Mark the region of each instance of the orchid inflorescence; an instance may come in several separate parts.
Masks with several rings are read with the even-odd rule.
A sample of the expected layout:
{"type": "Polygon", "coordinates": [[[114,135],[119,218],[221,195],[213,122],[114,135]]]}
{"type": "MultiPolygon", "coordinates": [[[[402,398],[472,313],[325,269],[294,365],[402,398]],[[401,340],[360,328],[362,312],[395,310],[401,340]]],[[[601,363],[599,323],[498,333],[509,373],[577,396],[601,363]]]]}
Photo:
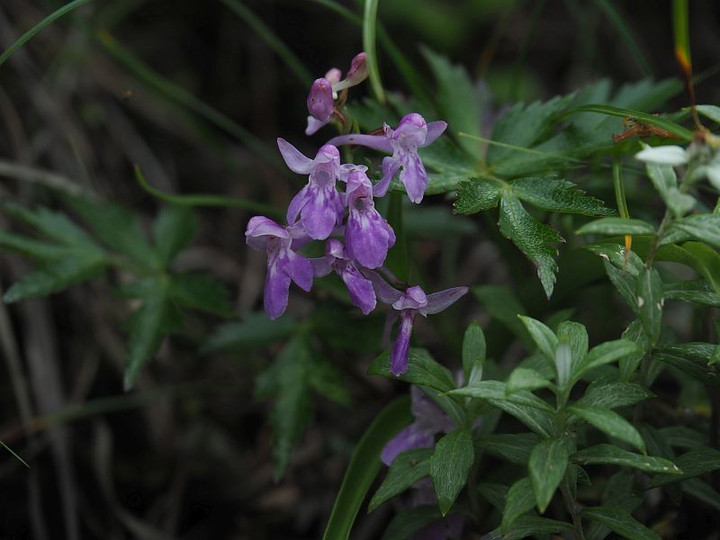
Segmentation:
{"type": "MultiPolygon", "coordinates": [[[[313,279],[335,272],[346,285],[351,301],[366,315],[376,308],[377,300],[392,306],[388,320],[400,319],[399,331],[391,353],[391,373],[401,376],[407,369],[410,338],[415,316],[437,313],[453,303],[467,292],[467,287],[458,287],[427,295],[419,286],[401,287],[398,281],[384,265],[388,252],[396,242],[396,236],[391,226],[376,209],[374,199],[387,193],[393,178],[398,175],[412,203],[420,203],[428,184],[428,176],[417,149],[429,145],[445,131],[447,124],[441,121],[427,123],[419,113],[411,113],[404,116],[394,129],[385,123],[382,134],[345,134],[333,138],[319,149],[314,159],[307,157],[286,140],[278,138],[277,143],[284,161],[293,172],[308,176],[308,182],[291,201],[287,210],[287,225],[283,226],[264,216],[251,217],[247,226],[246,241],[252,248],[267,251],[267,270],[264,294],[264,308],[271,319],[282,316],[287,307],[291,281],[307,292],[311,290],[313,279]],[[374,185],[368,176],[366,166],[341,162],[338,145],[359,145],[390,153],[382,162],[382,178],[374,185]],[[325,241],[325,256],[309,259],[297,251],[312,241],[325,241]],[[345,189],[338,191],[338,181],[345,189]]],[[[341,80],[341,72],[335,68],[313,83],[307,101],[309,116],[306,134],[311,135],[330,122],[333,116],[344,118],[341,110],[346,98],[347,89],[358,84],[367,77],[364,52],[354,58],[346,79],[341,80]]]]}

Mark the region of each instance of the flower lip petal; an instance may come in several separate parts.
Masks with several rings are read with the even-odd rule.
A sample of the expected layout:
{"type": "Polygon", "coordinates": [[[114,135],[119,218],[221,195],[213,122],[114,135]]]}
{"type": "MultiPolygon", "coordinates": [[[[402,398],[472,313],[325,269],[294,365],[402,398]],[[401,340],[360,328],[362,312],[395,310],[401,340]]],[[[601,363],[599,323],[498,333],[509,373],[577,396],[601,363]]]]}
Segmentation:
{"type": "Polygon", "coordinates": [[[447,128],[447,122],[441,121],[435,121],[427,124],[427,133],[425,141],[422,146],[427,146],[433,142],[442,135],[447,128]]]}
{"type": "Polygon", "coordinates": [[[249,220],[245,234],[247,243],[252,247],[256,249],[264,249],[267,241],[273,238],[279,238],[286,239],[291,236],[286,229],[267,217],[263,216],[254,216],[249,220]]]}
{"type": "Polygon", "coordinates": [[[309,174],[311,173],[314,161],[304,155],[291,144],[282,138],[278,138],[277,143],[282,156],[288,167],[294,172],[300,174],[309,174]]]}
{"type": "Polygon", "coordinates": [[[661,165],[668,165],[675,166],[682,165],[688,162],[688,156],[686,151],[679,146],[671,145],[665,146],[647,147],[635,155],[636,159],[649,163],[661,165]]]}
{"type": "Polygon", "coordinates": [[[418,311],[424,316],[442,311],[454,303],[468,292],[468,288],[463,286],[448,289],[435,293],[433,293],[427,296],[427,307],[422,308],[418,311]]]}

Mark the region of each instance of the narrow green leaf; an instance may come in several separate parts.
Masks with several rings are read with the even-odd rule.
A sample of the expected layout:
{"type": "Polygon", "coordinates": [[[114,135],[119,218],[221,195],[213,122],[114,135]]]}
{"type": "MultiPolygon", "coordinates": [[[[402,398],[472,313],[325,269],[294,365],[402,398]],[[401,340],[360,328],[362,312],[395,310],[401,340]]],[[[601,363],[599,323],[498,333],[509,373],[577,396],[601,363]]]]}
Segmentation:
{"type": "Polygon", "coordinates": [[[547,412],[532,406],[525,405],[502,399],[491,399],[487,400],[493,406],[514,417],[521,422],[536,434],[542,437],[549,437],[553,430],[553,421],[551,415],[547,412]]]}
{"type": "MultiPolygon", "coordinates": [[[[435,505],[422,505],[401,511],[395,515],[382,536],[381,540],[407,540],[417,533],[426,526],[443,518],[443,517],[435,505]]],[[[331,540],[326,535],[325,540],[331,540]]]]}
{"type": "Polygon", "coordinates": [[[660,474],[654,477],[650,484],[650,487],[656,487],[683,480],[696,477],[709,472],[720,469],[720,451],[712,448],[702,447],[688,452],[678,457],[675,461],[676,466],[682,471],[681,475],[660,474]]]}
{"type": "Polygon", "coordinates": [[[526,177],[513,180],[511,184],[513,193],[520,199],[546,211],[577,214],[591,216],[605,216],[615,213],[612,209],[606,207],[602,201],[588,195],[573,184],[565,180],[552,177],[526,177]]]}
{"type": "Polygon", "coordinates": [[[540,388],[552,387],[552,383],[547,379],[534,370],[520,367],[518,367],[512,371],[507,381],[507,385],[506,389],[507,395],[523,390],[531,391],[540,388]]]}
{"type": "Polygon", "coordinates": [[[55,212],[43,207],[31,209],[19,204],[8,202],[1,205],[0,209],[12,217],[26,223],[47,237],[67,246],[76,247],[83,247],[88,250],[99,249],[88,233],[74,223],[63,213],[55,212]]]}
{"type": "MultiPolygon", "coordinates": [[[[648,163],[646,167],[647,174],[656,189],[661,196],[664,202],[677,218],[689,212],[694,207],[696,202],[694,198],[690,195],[683,193],[678,189],[677,176],[673,167],[668,165],[663,165],[648,163]]],[[[650,147],[643,144],[644,149],[650,147]]]]}
{"type": "Polygon", "coordinates": [[[558,325],[557,332],[558,339],[567,342],[570,348],[572,359],[572,372],[576,371],[578,367],[587,354],[589,339],[587,331],[584,325],[573,321],[564,321],[558,325]]]}
{"type": "Polygon", "coordinates": [[[623,382],[617,382],[613,383],[607,383],[593,384],[588,388],[583,396],[577,403],[594,407],[598,407],[610,409],[632,405],[649,398],[654,397],[654,394],[645,387],[639,384],[623,382]]]}
{"type": "Polygon", "coordinates": [[[637,278],[630,273],[617,268],[608,261],[602,261],[609,279],[622,298],[633,311],[637,313],[639,309],[638,305],[637,290],[637,278]]]}
{"type": "Polygon", "coordinates": [[[589,104],[564,111],[563,115],[570,115],[580,113],[589,112],[596,113],[623,118],[630,117],[640,120],[644,123],[650,124],[666,130],[676,135],[680,138],[691,141],[693,137],[693,132],[676,123],[665,118],[634,109],[619,107],[603,104],[589,104]]]}
{"type": "Polygon", "coordinates": [[[656,348],[652,354],[652,359],[671,365],[697,380],[704,383],[718,381],[720,376],[716,370],[708,368],[710,361],[716,349],[716,345],[711,343],[696,342],[686,343],[656,348]]]}
{"type": "Polygon", "coordinates": [[[668,235],[677,230],[682,231],[691,238],[711,245],[720,249],[720,214],[701,214],[686,217],[675,221],[668,228],[668,235]]]}
{"type": "Polygon", "coordinates": [[[489,210],[498,206],[502,193],[502,186],[495,180],[479,176],[474,176],[463,181],[459,184],[455,202],[453,206],[454,212],[461,215],[472,214],[489,210]]]}
{"type": "Polygon", "coordinates": [[[482,379],[483,366],[486,354],[486,346],[485,337],[482,328],[478,322],[472,321],[465,331],[462,347],[462,360],[465,386],[470,386],[482,379]]]}
{"type": "Polygon", "coordinates": [[[397,377],[390,372],[390,352],[386,351],[377,357],[368,368],[368,375],[379,375],[390,378],[402,380],[408,383],[430,387],[442,392],[448,392],[455,388],[453,377],[449,370],[435,361],[425,349],[411,348],[409,353],[408,370],[402,375],[397,377]]]}
{"type": "Polygon", "coordinates": [[[720,307],[720,296],[706,280],[701,279],[699,280],[694,280],[663,283],[663,296],[668,299],[685,301],[701,305],[706,305],[714,307],[720,307]]]}
{"type": "Polygon", "coordinates": [[[470,428],[461,428],[445,435],[438,441],[430,461],[430,473],[440,510],[443,516],[448,513],[459,493],[467,482],[469,470],[474,460],[474,449],[470,428]]]}
{"type": "Polygon", "coordinates": [[[507,387],[505,383],[498,381],[488,380],[478,382],[474,386],[455,389],[447,392],[451,396],[457,396],[470,397],[491,400],[509,401],[521,405],[532,407],[547,412],[552,412],[553,408],[541,399],[529,392],[521,390],[508,394],[507,387]]]}
{"type": "Polygon", "coordinates": [[[654,226],[644,221],[637,219],[627,219],[616,217],[605,217],[590,222],[579,228],[575,233],[579,235],[586,234],[626,235],[651,235],[655,234],[655,230],[654,226]]]}
{"type": "Polygon", "coordinates": [[[572,352],[569,343],[563,339],[559,341],[559,342],[555,352],[554,363],[556,369],[557,385],[563,392],[566,388],[571,376],[573,364],[572,352]]]}
{"type": "Polygon", "coordinates": [[[658,457],[652,457],[630,452],[610,444],[600,444],[582,450],[577,452],[570,457],[572,462],[582,465],[605,464],[634,468],[645,472],[654,473],[665,473],[675,475],[681,474],[682,471],[671,461],[658,457]]]}
{"type": "Polygon", "coordinates": [[[160,260],[165,267],[171,263],[175,258],[193,239],[196,231],[195,217],[191,209],[185,206],[170,205],[164,205],[154,224],[153,230],[156,247],[160,260]]]}
{"type": "Polygon", "coordinates": [[[57,245],[0,230],[0,251],[11,252],[17,253],[32,259],[45,262],[61,260],[66,258],[76,249],[57,245]]]}
{"type": "Polygon", "coordinates": [[[517,316],[525,326],[540,351],[550,362],[554,362],[555,352],[558,342],[556,335],[543,323],[530,317],[519,315],[517,316]]]}
{"type": "Polygon", "coordinates": [[[533,447],[538,443],[538,439],[537,435],[530,433],[520,433],[516,434],[492,434],[476,442],[476,446],[493,455],[504,459],[512,463],[526,465],[529,459],[533,447]]]}
{"type": "Polygon", "coordinates": [[[506,485],[487,482],[480,482],[477,487],[477,491],[480,496],[488,502],[496,509],[501,512],[503,511],[507,495],[509,489],[506,485]]]}
{"type": "Polygon", "coordinates": [[[640,434],[635,427],[622,417],[612,410],[583,404],[577,403],[567,408],[568,412],[587,422],[610,437],[616,438],[634,446],[645,453],[645,444],[640,434]]]}
{"type": "Polygon", "coordinates": [[[534,448],[529,459],[528,468],[536,503],[540,512],[544,513],[563,477],[568,464],[569,450],[567,441],[563,438],[543,440],[534,448]]]}
{"type": "Polygon", "coordinates": [[[657,271],[653,268],[644,268],[638,275],[636,292],[639,317],[644,330],[650,341],[650,345],[655,345],[659,339],[661,326],[663,301],[662,290],[662,281],[657,271]]]}
{"type": "Polygon", "coordinates": [[[629,274],[633,277],[637,276],[644,266],[642,259],[633,251],[630,251],[627,259],[624,245],[613,242],[597,242],[584,247],[602,258],[614,267],[620,269],[629,274]]]}
{"type": "Polygon", "coordinates": [[[142,306],[131,315],[127,323],[129,334],[127,362],[124,377],[124,385],[125,391],[130,391],[145,364],[154,356],[167,333],[177,328],[178,322],[178,316],[169,300],[168,288],[166,283],[157,280],[154,288],[144,297],[142,306]]]}
{"type": "Polygon", "coordinates": [[[720,107],[712,105],[696,105],[696,109],[698,113],[715,122],[720,123],[720,107]]]}
{"type": "Polygon", "coordinates": [[[90,279],[100,274],[104,269],[106,264],[103,259],[92,254],[82,253],[69,256],[64,260],[43,265],[35,271],[24,276],[6,291],[3,297],[4,302],[10,303],[25,299],[41,297],[63,290],[70,286],[90,279]]]}
{"type": "Polygon", "coordinates": [[[430,474],[430,460],[433,450],[428,448],[421,448],[403,452],[398,455],[393,461],[384,480],[373,496],[368,507],[368,512],[371,512],[380,505],[409,488],[421,479],[430,474]]]}
{"type": "Polygon", "coordinates": [[[557,264],[554,259],[557,254],[557,249],[550,244],[564,242],[563,238],[552,228],[539,222],[530,216],[516,197],[506,192],[501,199],[499,224],[502,234],[513,242],[537,267],[538,276],[548,297],[552,294],[556,280],[557,264]]]}
{"type": "Polygon", "coordinates": [[[394,401],[384,408],[371,424],[355,448],[338,493],[327,525],[323,535],[324,540],[339,540],[348,538],[359,509],[382,464],[380,458],[382,450],[389,440],[413,420],[408,395],[394,401]]]}
{"type": "Polygon", "coordinates": [[[228,292],[224,285],[209,275],[193,273],[171,275],[169,292],[172,299],[182,306],[193,308],[226,317],[232,316],[233,310],[228,299],[228,292]]]}
{"type": "Polygon", "coordinates": [[[504,533],[499,529],[492,531],[485,536],[483,540],[519,540],[530,537],[567,533],[573,530],[573,524],[543,517],[528,515],[523,515],[516,519],[508,531],[504,533]]]}
{"type": "Polygon", "coordinates": [[[598,507],[586,508],[582,510],[581,515],[586,518],[600,523],[620,535],[630,540],[660,540],[660,536],[652,530],[646,527],[632,517],[630,513],[623,508],[610,506],[602,506],[598,507]]]}
{"type": "Polygon", "coordinates": [[[377,13],[379,0],[365,0],[364,5],[362,33],[363,43],[363,49],[367,56],[367,64],[370,83],[375,99],[382,104],[386,103],[386,98],[382,84],[378,64],[378,59],[376,51],[376,43],[377,13]]]}
{"type": "Polygon", "coordinates": [[[535,499],[533,493],[532,484],[529,477],[525,477],[515,482],[510,488],[508,492],[502,518],[501,529],[506,533],[515,520],[532,509],[535,505],[535,499]]]}
{"type": "Polygon", "coordinates": [[[621,359],[637,353],[642,352],[639,346],[635,343],[626,339],[617,340],[605,342],[591,349],[582,361],[573,377],[573,381],[577,380],[590,370],[595,368],[621,359]]]}
{"type": "Polygon", "coordinates": [[[274,321],[270,320],[265,312],[248,314],[242,321],[234,322],[219,326],[202,347],[201,351],[206,354],[210,353],[230,351],[242,351],[248,348],[261,346],[282,340],[291,334],[297,326],[298,322],[290,316],[286,315],[274,321]]]}

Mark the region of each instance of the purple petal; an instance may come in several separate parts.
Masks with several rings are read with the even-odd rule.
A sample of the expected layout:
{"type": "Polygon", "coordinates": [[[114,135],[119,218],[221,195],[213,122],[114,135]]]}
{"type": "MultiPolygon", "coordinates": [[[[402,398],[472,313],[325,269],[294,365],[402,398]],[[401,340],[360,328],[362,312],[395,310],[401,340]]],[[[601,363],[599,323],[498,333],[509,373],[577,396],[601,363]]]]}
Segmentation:
{"type": "Polygon", "coordinates": [[[307,292],[311,289],[314,275],[313,266],[307,258],[292,252],[288,252],[287,271],[289,275],[292,279],[299,287],[307,292]]]}
{"type": "Polygon", "coordinates": [[[335,137],[329,140],[328,143],[336,146],[347,145],[359,145],[390,153],[393,151],[389,141],[385,135],[348,134],[335,137]]]}
{"type": "Polygon", "coordinates": [[[407,289],[404,295],[401,297],[392,305],[393,309],[400,311],[409,310],[420,310],[428,305],[428,298],[420,286],[414,286],[407,289]]]}
{"type": "Polygon", "coordinates": [[[262,250],[266,249],[267,243],[271,238],[281,238],[285,239],[289,237],[287,230],[272,220],[264,216],[254,216],[249,221],[246,228],[246,243],[255,249],[262,250]]]}
{"type": "Polygon", "coordinates": [[[427,124],[424,118],[419,113],[409,113],[402,118],[395,130],[388,129],[387,131],[392,133],[390,137],[403,147],[408,148],[412,146],[416,147],[424,144],[427,136],[427,124]]]}
{"type": "Polygon", "coordinates": [[[325,78],[319,78],[313,82],[306,102],[308,111],[310,115],[324,123],[328,123],[331,117],[334,105],[332,83],[325,78]]]}
{"type": "Polygon", "coordinates": [[[397,337],[391,353],[391,358],[390,371],[393,375],[398,376],[402,375],[407,371],[410,340],[412,331],[413,321],[416,312],[413,310],[406,310],[400,313],[400,325],[397,337]]]}
{"type": "Polygon", "coordinates": [[[362,266],[371,269],[381,266],[384,262],[389,249],[394,245],[396,238],[393,230],[376,210],[364,212],[351,211],[346,226],[346,253],[362,266]]]}
{"type": "Polygon", "coordinates": [[[435,401],[434,401],[418,387],[413,385],[411,388],[411,409],[417,423],[426,430],[433,433],[448,432],[452,431],[455,427],[454,423],[435,401]]]}
{"type": "Polygon", "coordinates": [[[428,295],[427,298],[428,303],[426,307],[419,310],[422,315],[434,314],[442,311],[451,305],[468,292],[468,287],[456,287],[428,295]]]}
{"type": "Polygon", "coordinates": [[[388,466],[393,462],[397,455],[404,451],[419,448],[429,448],[433,446],[434,442],[434,435],[419,429],[418,425],[414,423],[400,431],[400,432],[386,444],[381,453],[381,460],[388,466]]]}
{"type": "Polygon", "coordinates": [[[291,278],[283,269],[279,267],[279,261],[276,260],[272,265],[269,261],[267,272],[264,293],[264,306],[267,313],[271,319],[275,319],[282,315],[287,307],[288,303],[289,289],[291,278]]]}
{"type": "Polygon", "coordinates": [[[377,296],[383,303],[392,304],[398,300],[403,296],[402,292],[394,288],[390,285],[376,272],[368,270],[363,273],[367,278],[371,280],[374,289],[377,296]]]}
{"type": "Polygon", "coordinates": [[[294,172],[300,174],[309,174],[311,173],[314,161],[305,156],[291,144],[282,138],[278,138],[277,143],[282,156],[288,167],[294,172]]]}
{"type": "Polygon", "coordinates": [[[371,282],[363,276],[352,263],[347,263],[344,270],[341,273],[341,277],[347,288],[350,296],[354,304],[366,315],[370,313],[376,306],[376,296],[371,282]]]}
{"type": "Polygon", "coordinates": [[[329,121],[322,121],[317,119],[310,115],[307,118],[307,126],[305,132],[306,136],[310,136],[316,133],[321,128],[329,123],[329,121]]]}
{"type": "Polygon", "coordinates": [[[388,156],[383,158],[382,165],[383,178],[373,187],[373,194],[377,197],[383,197],[387,192],[393,178],[397,173],[400,168],[400,163],[395,157],[388,156]]]}
{"type": "Polygon", "coordinates": [[[344,207],[341,196],[336,190],[333,184],[320,188],[310,184],[308,188],[307,204],[301,209],[301,221],[307,232],[310,237],[317,240],[323,240],[329,237],[333,230],[336,224],[341,222],[344,212],[344,207]]]}
{"type": "Polygon", "coordinates": [[[428,182],[428,176],[423,164],[416,152],[408,153],[402,163],[403,169],[400,174],[400,180],[405,187],[411,201],[416,204],[422,201],[424,193],[427,188],[428,182]]]}
{"type": "Polygon", "coordinates": [[[425,141],[421,146],[427,146],[433,142],[443,134],[447,127],[447,123],[443,121],[435,121],[427,124],[427,133],[425,141]]]}
{"type": "Polygon", "coordinates": [[[294,196],[288,206],[286,217],[288,224],[295,224],[302,209],[309,202],[309,185],[306,185],[294,196]]]}

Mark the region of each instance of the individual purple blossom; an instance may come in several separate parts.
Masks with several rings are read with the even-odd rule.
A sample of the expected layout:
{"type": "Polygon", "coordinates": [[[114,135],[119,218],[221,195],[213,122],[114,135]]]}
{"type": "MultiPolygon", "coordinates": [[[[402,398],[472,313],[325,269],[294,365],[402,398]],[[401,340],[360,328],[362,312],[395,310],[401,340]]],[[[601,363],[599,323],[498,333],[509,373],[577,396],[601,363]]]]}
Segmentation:
{"type": "Polygon", "coordinates": [[[418,149],[427,146],[436,140],[447,128],[447,123],[443,121],[427,123],[419,113],[411,113],[404,116],[394,130],[385,123],[382,135],[351,134],[335,137],[327,142],[336,146],[348,144],[360,145],[391,153],[393,155],[384,158],[382,164],[383,177],[374,187],[374,195],[380,197],[385,195],[392,179],[400,170],[399,180],[404,185],[409,197],[412,202],[417,203],[421,202],[428,183],[428,176],[424,166],[418,154],[418,149]]]}
{"type": "Polygon", "coordinates": [[[334,101],[332,84],[327,78],[317,78],[312,85],[307,100],[307,107],[310,114],[307,119],[307,127],[305,131],[306,136],[312,135],[322,127],[330,122],[334,107],[334,101]]]}
{"type": "Polygon", "coordinates": [[[368,77],[367,62],[367,53],[361,52],[354,57],[351,62],[351,66],[348,71],[345,79],[332,84],[334,93],[357,85],[364,81],[368,77]]]}
{"type": "Polygon", "coordinates": [[[376,297],[372,282],[362,274],[355,264],[347,255],[343,243],[335,239],[329,239],[326,245],[326,258],[313,260],[315,276],[322,277],[334,270],[345,284],[347,288],[352,301],[366,316],[376,307],[376,297]]]}
{"type": "Polygon", "coordinates": [[[307,292],[311,289],[313,278],[313,268],[310,261],[292,250],[294,236],[304,236],[303,232],[297,228],[283,227],[267,217],[261,216],[255,216],[249,220],[245,234],[247,244],[257,250],[266,250],[267,256],[267,270],[264,294],[264,307],[269,317],[274,320],[284,313],[288,303],[289,289],[291,281],[295,282],[299,287],[307,292]]]}
{"type": "Polygon", "coordinates": [[[417,386],[413,385],[411,389],[411,411],[415,419],[413,423],[405,428],[386,444],[381,453],[381,460],[390,467],[396,456],[402,452],[413,449],[434,447],[435,437],[438,433],[447,433],[455,429],[455,424],[439,406],[417,386]]]}
{"type": "Polygon", "coordinates": [[[366,174],[361,170],[355,169],[347,175],[346,203],[349,211],[345,229],[346,245],[346,252],[350,258],[358,262],[361,266],[371,269],[379,267],[383,264],[390,248],[394,245],[396,238],[393,230],[387,222],[374,207],[372,184],[366,174]]]}
{"type": "Polygon", "coordinates": [[[294,224],[299,218],[309,237],[318,240],[323,240],[329,237],[335,226],[340,224],[344,216],[344,206],[342,197],[336,188],[336,181],[340,173],[340,155],[338,150],[335,146],[327,145],[322,146],[314,159],[307,158],[292,145],[279,137],[277,141],[281,153],[287,165],[293,172],[309,175],[309,182],[290,202],[287,212],[287,220],[290,225],[294,224]]]}
{"type": "Polygon", "coordinates": [[[367,276],[372,280],[377,297],[385,303],[392,304],[393,309],[399,312],[400,323],[398,333],[391,352],[390,363],[390,372],[394,375],[399,376],[407,372],[410,341],[415,317],[418,313],[424,317],[441,312],[467,293],[468,287],[456,287],[428,295],[418,286],[409,287],[404,293],[393,288],[375,273],[367,276]]]}

